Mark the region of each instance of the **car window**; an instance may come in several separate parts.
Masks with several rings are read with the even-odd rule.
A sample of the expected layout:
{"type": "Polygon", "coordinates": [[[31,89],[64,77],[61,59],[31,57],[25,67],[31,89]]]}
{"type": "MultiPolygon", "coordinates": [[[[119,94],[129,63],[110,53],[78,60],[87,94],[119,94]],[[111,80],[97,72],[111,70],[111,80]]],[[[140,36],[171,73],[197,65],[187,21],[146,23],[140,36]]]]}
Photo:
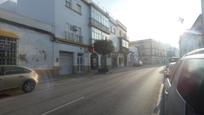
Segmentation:
{"type": "Polygon", "coordinates": [[[204,60],[202,59],[193,59],[185,61],[181,71],[179,82],[177,88],[182,97],[198,112],[203,114],[204,112],[204,110],[201,108],[204,107],[204,60]]]}
{"type": "Polygon", "coordinates": [[[182,62],[183,61],[179,61],[174,65],[170,79],[171,83],[172,83],[175,78],[176,75],[178,75],[179,71],[178,71],[180,66],[182,62]]]}
{"type": "Polygon", "coordinates": [[[17,74],[28,73],[30,72],[30,70],[20,67],[4,67],[4,74],[7,75],[17,74]]]}

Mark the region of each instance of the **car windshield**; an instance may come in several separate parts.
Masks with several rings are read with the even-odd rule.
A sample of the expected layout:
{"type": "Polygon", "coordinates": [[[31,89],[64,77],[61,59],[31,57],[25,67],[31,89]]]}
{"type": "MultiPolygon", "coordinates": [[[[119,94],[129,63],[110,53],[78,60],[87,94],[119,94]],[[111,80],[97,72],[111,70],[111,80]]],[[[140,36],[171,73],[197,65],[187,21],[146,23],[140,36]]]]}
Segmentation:
{"type": "MultiPolygon", "coordinates": [[[[162,113],[160,102],[170,99],[161,99],[166,98],[163,93],[168,94],[171,88],[174,76],[173,74],[177,72],[174,66],[179,68],[183,60],[187,55],[202,54],[204,49],[204,0],[0,0],[0,115],[104,115],[148,115],[157,114],[166,115],[162,113]],[[170,83],[164,84],[165,80],[170,83]]],[[[171,111],[182,111],[184,107],[171,106],[165,108],[166,112],[171,111]],[[168,110],[174,107],[174,110],[168,110]]],[[[182,100],[181,96],[173,98],[182,100]]],[[[165,113],[171,115],[177,115],[172,113],[165,113]]],[[[178,115],[183,115],[186,113],[181,113],[178,115]]]]}

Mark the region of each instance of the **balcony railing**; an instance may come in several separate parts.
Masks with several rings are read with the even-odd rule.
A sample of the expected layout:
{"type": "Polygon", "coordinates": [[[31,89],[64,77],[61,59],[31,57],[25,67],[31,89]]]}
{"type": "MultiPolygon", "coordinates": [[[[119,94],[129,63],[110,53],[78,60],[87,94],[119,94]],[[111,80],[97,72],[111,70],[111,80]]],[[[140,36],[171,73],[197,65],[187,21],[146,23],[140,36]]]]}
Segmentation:
{"type": "Polygon", "coordinates": [[[78,43],[82,43],[83,41],[83,36],[76,34],[71,32],[65,31],[65,38],[66,40],[78,43]]]}
{"type": "Polygon", "coordinates": [[[94,26],[99,29],[106,33],[110,34],[110,32],[109,28],[105,26],[96,20],[92,18],[91,19],[90,25],[94,26]]]}

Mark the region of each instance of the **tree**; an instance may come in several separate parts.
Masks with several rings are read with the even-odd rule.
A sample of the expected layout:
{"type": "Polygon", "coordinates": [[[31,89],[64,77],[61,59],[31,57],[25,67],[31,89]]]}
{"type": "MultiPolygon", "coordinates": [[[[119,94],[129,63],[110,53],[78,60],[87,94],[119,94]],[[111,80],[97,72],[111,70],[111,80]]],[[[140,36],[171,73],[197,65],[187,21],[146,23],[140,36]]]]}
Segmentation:
{"type": "Polygon", "coordinates": [[[113,52],[114,48],[112,41],[108,40],[96,40],[94,44],[95,51],[100,54],[104,56],[105,55],[109,54],[113,52]]]}
{"type": "Polygon", "coordinates": [[[94,48],[97,53],[101,55],[102,55],[102,67],[103,69],[107,69],[106,64],[106,55],[107,55],[113,52],[114,51],[114,47],[112,41],[108,40],[96,40],[94,44],[94,48]]]}

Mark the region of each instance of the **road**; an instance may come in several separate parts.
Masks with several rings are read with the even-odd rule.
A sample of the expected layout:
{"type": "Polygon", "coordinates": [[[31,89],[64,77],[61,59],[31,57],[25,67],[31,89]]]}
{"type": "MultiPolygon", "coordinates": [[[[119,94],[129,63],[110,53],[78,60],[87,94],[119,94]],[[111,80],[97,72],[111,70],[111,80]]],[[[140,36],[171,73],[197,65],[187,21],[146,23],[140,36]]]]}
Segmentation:
{"type": "Polygon", "coordinates": [[[161,85],[162,79],[162,74],[158,73],[161,71],[162,67],[145,67],[147,66],[139,68],[131,68],[125,71],[118,71],[113,73],[109,73],[104,75],[96,75],[88,77],[82,77],[74,78],[42,84],[38,85],[38,86],[34,92],[27,94],[23,94],[15,95],[3,98],[0,99],[0,115],[153,115],[153,111],[156,105],[158,98],[159,90],[161,85]]]}

